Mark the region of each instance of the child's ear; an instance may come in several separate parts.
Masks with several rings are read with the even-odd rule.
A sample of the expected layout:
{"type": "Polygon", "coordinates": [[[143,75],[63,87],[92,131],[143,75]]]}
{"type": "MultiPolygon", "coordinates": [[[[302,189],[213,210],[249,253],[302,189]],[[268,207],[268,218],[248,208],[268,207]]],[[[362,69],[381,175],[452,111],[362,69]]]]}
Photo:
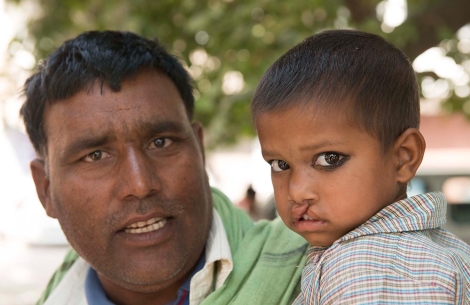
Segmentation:
{"type": "Polygon", "coordinates": [[[402,133],[395,142],[394,149],[396,158],[397,182],[404,183],[408,183],[415,175],[422,161],[424,155],[426,144],[422,134],[416,128],[409,128],[402,133]]]}
{"type": "Polygon", "coordinates": [[[41,203],[46,211],[47,215],[53,218],[56,218],[54,210],[52,206],[51,201],[49,187],[50,183],[48,178],[44,161],[39,159],[34,159],[36,160],[31,161],[30,166],[38,197],[41,203]]]}

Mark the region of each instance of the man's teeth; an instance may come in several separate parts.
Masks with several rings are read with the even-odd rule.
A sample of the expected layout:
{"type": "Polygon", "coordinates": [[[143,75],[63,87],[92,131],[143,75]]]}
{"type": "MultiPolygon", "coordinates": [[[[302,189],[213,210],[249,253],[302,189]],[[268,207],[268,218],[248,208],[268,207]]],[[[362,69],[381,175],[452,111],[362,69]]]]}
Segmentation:
{"type": "Polygon", "coordinates": [[[312,220],[314,219],[310,217],[306,214],[304,214],[302,218],[305,220],[312,220]]]}
{"type": "Polygon", "coordinates": [[[124,231],[127,233],[134,233],[134,234],[150,232],[157,230],[163,227],[166,223],[166,219],[157,217],[145,221],[134,223],[128,226],[124,231]]]}
{"type": "Polygon", "coordinates": [[[159,221],[163,219],[164,218],[156,217],[154,218],[152,218],[146,221],[137,222],[130,225],[126,228],[140,228],[154,223],[159,221]]]}

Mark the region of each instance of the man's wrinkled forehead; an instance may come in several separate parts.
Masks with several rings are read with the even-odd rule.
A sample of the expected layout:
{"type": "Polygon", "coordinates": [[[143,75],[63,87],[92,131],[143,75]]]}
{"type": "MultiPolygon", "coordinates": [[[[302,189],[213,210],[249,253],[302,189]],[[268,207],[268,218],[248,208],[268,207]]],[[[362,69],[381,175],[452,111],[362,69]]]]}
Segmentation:
{"type": "Polygon", "coordinates": [[[187,133],[192,128],[184,106],[177,91],[173,90],[156,91],[155,93],[148,89],[151,84],[147,81],[147,85],[142,85],[142,81],[146,82],[146,77],[152,77],[152,75],[142,74],[137,82],[130,80],[123,83],[124,89],[117,92],[113,91],[106,86],[102,87],[97,84],[91,89],[80,91],[69,99],[59,100],[52,104],[48,104],[44,112],[44,128],[47,138],[48,148],[53,141],[54,146],[71,146],[73,150],[88,146],[98,146],[118,138],[130,141],[137,136],[156,135],[166,132],[187,133]]]}

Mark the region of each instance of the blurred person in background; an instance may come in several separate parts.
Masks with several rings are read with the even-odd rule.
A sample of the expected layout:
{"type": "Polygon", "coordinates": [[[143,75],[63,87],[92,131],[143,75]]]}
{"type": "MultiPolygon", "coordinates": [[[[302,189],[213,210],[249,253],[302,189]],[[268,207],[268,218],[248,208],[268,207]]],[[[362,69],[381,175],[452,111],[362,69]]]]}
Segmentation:
{"type": "Polygon", "coordinates": [[[275,205],[274,198],[272,197],[263,204],[260,204],[256,199],[256,192],[250,184],[246,191],[243,199],[236,203],[236,206],[244,211],[249,215],[252,220],[256,221],[264,219],[271,220],[275,219],[277,216],[276,206],[275,205]]]}
{"type": "Polygon", "coordinates": [[[250,216],[251,219],[255,221],[259,220],[261,217],[257,204],[256,199],[256,192],[251,185],[249,185],[245,193],[244,198],[237,203],[236,204],[237,207],[241,209],[250,216]]]}

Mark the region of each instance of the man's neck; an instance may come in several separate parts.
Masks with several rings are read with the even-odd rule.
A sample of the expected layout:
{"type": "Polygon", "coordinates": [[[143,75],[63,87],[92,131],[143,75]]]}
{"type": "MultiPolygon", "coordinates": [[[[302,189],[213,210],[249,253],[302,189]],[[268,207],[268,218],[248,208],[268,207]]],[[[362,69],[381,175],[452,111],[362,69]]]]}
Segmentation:
{"type": "Polygon", "coordinates": [[[193,275],[203,267],[205,263],[205,254],[204,250],[194,267],[181,278],[165,287],[157,287],[153,286],[143,287],[142,291],[138,291],[121,287],[98,273],[98,277],[109,300],[117,305],[131,305],[136,304],[147,305],[164,305],[177,299],[179,290],[183,288],[189,292],[190,282],[193,275]]]}
{"type": "Polygon", "coordinates": [[[180,279],[170,285],[170,286],[159,288],[158,287],[151,289],[155,292],[136,291],[122,287],[107,279],[99,274],[98,275],[100,281],[106,294],[110,301],[117,305],[131,305],[136,304],[147,305],[164,305],[176,299],[179,287],[182,285],[191,274],[191,270],[188,274],[186,274],[180,279]]]}

